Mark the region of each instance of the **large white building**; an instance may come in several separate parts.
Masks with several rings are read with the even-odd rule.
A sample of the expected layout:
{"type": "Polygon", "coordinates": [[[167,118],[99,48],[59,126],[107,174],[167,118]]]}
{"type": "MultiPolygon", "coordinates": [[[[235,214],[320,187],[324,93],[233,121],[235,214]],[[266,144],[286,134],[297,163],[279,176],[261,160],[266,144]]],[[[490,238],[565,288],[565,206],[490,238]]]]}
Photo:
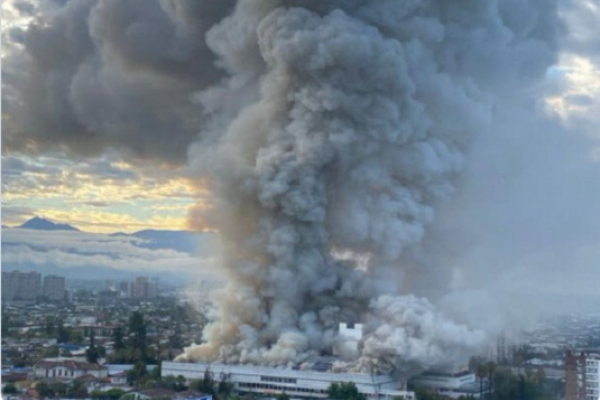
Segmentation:
{"type": "Polygon", "coordinates": [[[38,362],[34,367],[32,373],[32,378],[36,379],[52,381],[69,381],[89,375],[94,378],[100,379],[108,377],[107,367],[66,358],[50,358],[38,362]]]}
{"type": "MultiPolygon", "coordinates": [[[[446,372],[430,371],[414,377],[410,381],[410,386],[417,388],[423,388],[436,393],[442,395],[452,398],[458,398],[462,396],[471,396],[475,398],[480,398],[482,394],[480,391],[480,386],[475,374],[463,369],[462,371],[452,372],[444,371],[446,372]]],[[[487,395],[487,386],[485,392],[487,395]]]]}
{"type": "Polygon", "coordinates": [[[210,372],[215,380],[225,379],[232,384],[238,393],[251,393],[274,396],[284,392],[292,398],[309,399],[319,399],[327,397],[327,390],[332,383],[339,382],[353,382],[359,391],[370,399],[388,400],[402,398],[409,400],[415,400],[415,393],[401,389],[401,380],[387,375],[375,375],[355,373],[340,373],[326,372],[328,368],[327,364],[316,362],[311,369],[306,370],[292,369],[284,369],[259,366],[194,363],[162,362],[161,373],[163,377],[171,375],[176,376],[181,375],[189,380],[203,378],[206,372],[210,372]]]}

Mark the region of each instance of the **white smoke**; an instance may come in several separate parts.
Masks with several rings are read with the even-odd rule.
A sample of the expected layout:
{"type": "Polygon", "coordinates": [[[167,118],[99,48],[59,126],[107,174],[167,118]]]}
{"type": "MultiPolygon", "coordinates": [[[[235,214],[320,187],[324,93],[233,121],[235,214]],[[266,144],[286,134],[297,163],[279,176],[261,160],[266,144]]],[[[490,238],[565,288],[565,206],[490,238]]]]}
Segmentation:
{"type": "Polygon", "coordinates": [[[421,241],[435,214],[436,205],[454,192],[454,181],[464,168],[471,141],[494,128],[495,104],[527,95],[554,58],[555,5],[553,1],[441,1],[359,0],[335,1],[250,0],[238,2],[234,12],[207,33],[207,42],[229,77],[194,96],[207,114],[211,128],[190,151],[191,167],[198,176],[210,178],[217,205],[208,218],[218,225],[224,244],[223,266],[230,284],[216,296],[213,321],[204,331],[205,343],[188,348],[180,359],[276,365],[298,364],[340,345],[337,328],[339,321],[367,322],[367,334],[360,346],[360,354],[348,355],[345,369],[387,372],[416,366],[426,368],[458,361],[484,344],[484,333],[449,320],[428,301],[412,296],[403,261],[405,250],[421,241]],[[354,255],[340,260],[338,254],[354,255]]]}

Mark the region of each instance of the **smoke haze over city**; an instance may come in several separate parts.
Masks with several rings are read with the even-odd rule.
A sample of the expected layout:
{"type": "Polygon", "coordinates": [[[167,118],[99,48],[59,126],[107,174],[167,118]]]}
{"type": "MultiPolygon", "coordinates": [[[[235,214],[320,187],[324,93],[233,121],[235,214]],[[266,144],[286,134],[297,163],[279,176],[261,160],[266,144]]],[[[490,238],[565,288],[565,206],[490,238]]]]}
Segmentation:
{"type": "Polygon", "coordinates": [[[7,217],[40,213],[66,217],[70,213],[43,197],[54,188],[62,196],[74,189],[83,219],[88,207],[114,208],[114,222],[98,231],[118,230],[120,220],[131,228],[152,219],[136,210],[127,218],[116,217],[139,199],[157,210],[151,224],[214,232],[221,243],[213,249],[218,262],[198,262],[198,274],[217,274],[227,286],[214,294],[211,322],[203,332],[204,343],[187,348],[180,360],[279,365],[300,364],[335,348],[341,357],[336,368],[355,371],[409,372],[466,360],[489,345],[498,333],[539,312],[549,313],[581,304],[583,298],[597,298],[600,229],[595,222],[600,214],[598,139],[599,43],[600,10],[594,2],[557,0],[439,1],[360,0],[120,1],[71,0],[47,2],[11,1],[1,6],[12,22],[3,28],[3,172],[7,217]],[[115,193],[133,181],[140,183],[116,205],[79,187],[110,187],[115,193]],[[365,337],[357,347],[338,334],[339,322],[365,323],[365,337]],[[81,184],[71,189],[64,174],[81,184]],[[25,204],[28,190],[38,197],[25,204]]]}

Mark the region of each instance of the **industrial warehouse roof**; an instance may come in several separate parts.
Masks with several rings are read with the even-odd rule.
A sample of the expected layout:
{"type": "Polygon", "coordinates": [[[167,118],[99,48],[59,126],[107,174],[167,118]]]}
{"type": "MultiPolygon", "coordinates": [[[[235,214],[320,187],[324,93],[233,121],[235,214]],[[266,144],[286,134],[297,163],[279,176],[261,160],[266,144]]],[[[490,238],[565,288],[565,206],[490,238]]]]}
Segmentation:
{"type": "Polygon", "coordinates": [[[271,376],[286,377],[293,377],[302,376],[314,380],[326,380],[364,382],[368,384],[387,382],[387,381],[396,380],[388,375],[380,374],[372,375],[367,373],[351,372],[336,372],[328,370],[324,371],[322,369],[323,365],[315,363],[304,365],[303,368],[280,368],[264,366],[248,365],[230,365],[214,363],[196,363],[166,362],[162,362],[162,370],[174,370],[196,372],[202,370],[209,370],[217,374],[222,372],[254,375],[258,375],[262,374],[271,376]]]}

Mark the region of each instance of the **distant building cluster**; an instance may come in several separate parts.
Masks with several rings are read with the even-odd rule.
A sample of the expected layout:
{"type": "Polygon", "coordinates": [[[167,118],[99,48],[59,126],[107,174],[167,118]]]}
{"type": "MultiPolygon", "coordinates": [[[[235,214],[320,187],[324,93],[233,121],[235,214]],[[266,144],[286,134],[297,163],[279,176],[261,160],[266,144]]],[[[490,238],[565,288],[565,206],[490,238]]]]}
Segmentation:
{"type": "Polygon", "coordinates": [[[12,271],[10,272],[2,272],[2,290],[1,295],[2,301],[10,302],[14,301],[35,302],[38,298],[42,297],[52,301],[60,301],[65,299],[66,292],[65,285],[65,278],[60,276],[52,275],[47,275],[42,279],[41,273],[33,272],[26,272],[12,271]]]}
{"type": "Polygon", "coordinates": [[[149,281],[147,277],[137,277],[131,284],[131,297],[135,299],[146,299],[144,300],[152,299],[157,297],[157,284],[149,281]]]}
{"type": "Polygon", "coordinates": [[[151,280],[147,277],[137,277],[132,281],[123,281],[115,283],[114,281],[107,281],[107,289],[99,294],[105,301],[114,298],[144,300],[148,300],[155,299],[159,293],[157,280],[151,280]]]}

